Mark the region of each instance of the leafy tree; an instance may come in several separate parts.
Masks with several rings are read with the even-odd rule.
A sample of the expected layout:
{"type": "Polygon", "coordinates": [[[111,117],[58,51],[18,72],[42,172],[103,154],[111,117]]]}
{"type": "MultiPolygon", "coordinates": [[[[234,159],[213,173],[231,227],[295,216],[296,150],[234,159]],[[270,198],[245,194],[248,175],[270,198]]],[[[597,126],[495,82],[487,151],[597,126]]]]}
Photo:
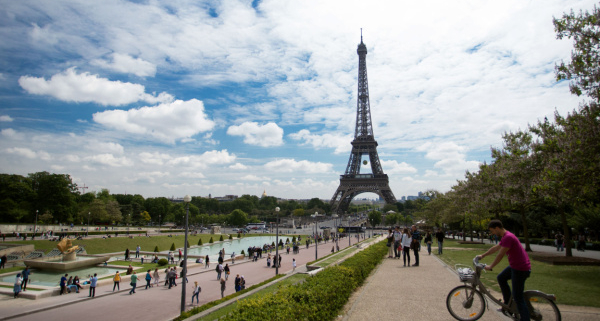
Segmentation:
{"type": "Polygon", "coordinates": [[[400,217],[398,213],[389,213],[391,214],[387,214],[385,218],[385,225],[389,226],[393,226],[397,224],[399,221],[399,217],[400,217]]]}
{"type": "Polygon", "coordinates": [[[382,209],[383,213],[386,213],[390,211],[398,212],[398,208],[396,204],[385,204],[382,209]]]}
{"type": "Polygon", "coordinates": [[[73,222],[73,216],[76,212],[75,196],[78,192],[76,184],[73,183],[71,177],[66,174],[51,174],[47,172],[38,172],[28,175],[32,185],[32,189],[35,194],[35,207],[43,212],[49,210],[59,222],[73,222]]]}
{"type": "Polygon", "coordinates": [[[156,253],[160,251],[159,250],[158,246],[155,246],[154,252],[156,253]]]}
{"type": "Polygon", "coordinates": [[[371,227],[374,227],[378,225],[382,222],[382,216],[380,212],[378,211],[371,211],[368,215],[368,220],[371,227]]]}
{"type": "Polygon", "coordinates": [[[221,235],[219,241],[224,241],[223,235],[221,235]]]}
{"type": "Polygon", "coordinates": [[[305,212],[304,209],[300,208],[293,210],[293,215],[296,216],[300,216],[298,217],[305,216],[305,212]]]}
{"type": "Polygon", "coordinates": [[[559,81],[565,79],[571,80],[570,87],[571,92],[579,96],[584,93],[597,102],[600,102],[600,52],[599,48],[600,40],[600,11],[598,7],[594,6],[592,13],[580,11],[577,15],[572,11],[568,14],[564,14],[561,19],[553,18],[553,22],[558,39],[569,38],[574,40],[574,48],[571,54],[571,61],[566,64],[562,62],[556,66],[556,74],[559,81]]]}
{"type": "Polygon", "coordinates": [[[239,209],[235,210],[229,214],[228,221],[230,225],[239,227],[241,226],[245,226],[248,222],[248,215],[243,211],[239,209]]]}
{"type": "Polygon", "coordinates": [[[200,246],[203,245],[202,239],[201,236],[198,242],[199,247],[200,246]]]}
{"type": "Polygon", "coordinates": [[[175,251],[176,249],[175,245],[173,242],[171,248],[170,246],[170,251],[175,251]]]}

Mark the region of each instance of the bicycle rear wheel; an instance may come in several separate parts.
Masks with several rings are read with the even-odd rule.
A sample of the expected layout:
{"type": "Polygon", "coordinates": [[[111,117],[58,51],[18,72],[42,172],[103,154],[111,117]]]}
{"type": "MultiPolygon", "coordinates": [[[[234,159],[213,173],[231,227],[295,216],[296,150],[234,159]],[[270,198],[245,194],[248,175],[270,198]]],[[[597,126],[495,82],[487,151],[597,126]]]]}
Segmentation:
{"type": "Polygon", "coordinates": [[[528,293],[524,293],[525,299],[528,309],[530,313],[530,319],[533,320],[538,321],[542,320],[559,321],[561,320],[561,315],[559,310],[555,303],[545,297],[535,293],[528,293]]]}
{"type": "Polygon", "coordinates": [[[480,292],[471,286],[461,285],[451,290],[447,297],[446,303],[448,311],[455,319],[463,321],[469,321],[478,320],[483,315],[486,306],[486,302],[480,292]]]}

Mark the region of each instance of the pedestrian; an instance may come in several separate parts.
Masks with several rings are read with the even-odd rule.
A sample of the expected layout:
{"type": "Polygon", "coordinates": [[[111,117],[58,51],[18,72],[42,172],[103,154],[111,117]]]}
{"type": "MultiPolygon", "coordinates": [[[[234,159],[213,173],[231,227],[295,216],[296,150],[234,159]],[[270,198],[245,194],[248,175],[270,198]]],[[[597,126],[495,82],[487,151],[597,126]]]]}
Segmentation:
{"type": "Polygon", "coordinates": [[[209,258],[208,253],[205,257],[205,268],[210,268],[209,258]]]}
{"type": "Polygon", "coordinates": [[[159,283],[160,276],[159,275],[158,268],[156,268],[153,274],[154,284],[155,285],[158,287],[159,283]]]}
{"type": "Polygon", "coordinates": [[[432,237],[430,232],[428,231],[426,234],[424,241],[427,245],[427,247],[428,255],[431,255],[431,251],[432,237]]]}
{"type": "Polygon", "coordinates": [[[89,297],[95,297],[95,291],[97,284],[98,279],[97,277],[97,273],[96,273],[90,278],[89,283],[90,281],[89,297]]]}
{"type": "Polygon", "coordinates": [[[29,279],[29,274],[30,276],[31,272],[29,269],[30,268],[26,266],[26,267],[22,272],[22,276],[23,280],[21,286],[22,291],[26,291],[26,287],[28,283],[29,279]]]}
{"type": "Polygon", "coordinates": [[[239,274],[237,274],[235,279],[234,281],[235,291],[238,292],[241,290],[241,284],[240,286],[241,279],[239,274]]]}
{"type": "Polygon", "coordinates": [[[221,264],[217,264],[216,268],[217,276],[217,280],[220,280],[221,278],[222,273],[223,269],[222,265],[221,264]]]}
{"type": "Polygon", "coordinates": [[[388,229],[387,244],[386,244],[388,247],[388,258],[393,258],[394,252],[394,236],[393,231],[392,229],[388,229]]]}
{"type": "Polygon", "coordinates": [[[397,225],[394,231],[394,253],[395,253],[394,257],[398,259],[400,259],[400,255],[401,249],[400,247],[403,236],[403,235],[400,231],[400,227],[398,226],[397,225]]]}
{"type": "Polygon", "coordinates": [[[242,275],[240,279],[240,289],[243,290],[245,289],[246,283],[244,276],[242,275]]]}
{"type": "Polygon", "coordinates": [[[230,269],[227,263],[224,268],[225,276],[225,280],[228,280],[228,277],[230,273],[230,269]]]}
{"type": "Polygon", "coordinates": [[[557,251],[564,251],[564,239],[563,235],[559,232],[555,235],[555,242],[557,249],[557,251]]]}
{"type": "Polygon", "coordinates": [[[296,261],[294,257],[292,263],[293,267],[293,271],[295,271],[296,265],[296,261]]]}
{"type": "Polygon", "coordinates": [[[438,255],[441,255],[443,252],[443,243],[445,238],[445,234],[441,228],[435,234],[438,244],[438,255]]]}
{"type": "Polygon", "coordinates": [[[416,225],[412,225],[412,240],[411,247],[412,247],[415,259],[415,264],[412,266],[419,266],[419,258],[420,244],[422,236],[421,235],[419,231],[417,230],[416,225]]]}
{"type": "Polygon", "coordinates": [[[8,259],[7,258],[6,254],[4,254],[0,259],[0,268],[3,269],[5,268],[5,265],[8,259]]]}
{"type": "Polygon", "coordinates": [[[404,228],[401,239],[401,243],[403,255],[404,266],[406,266],[407,261],[408,259],[408,266],[410,266],[410,248],[412,241],[412,239],[407,228],[404,228]]]}
{"type": "Polygon", "coordinates": [[[152,287],[151,282],[152,279],[151,270],[147,270],[147,274],[145,276],[146,284],[145,288],[146,290],[150,287],[152,287]]]}
{"type": "Polygon", "coordinates": [[[60,295],[68,293],[67,292],[67,286],[66,288],[67,278],[68,274],[65,274],[65,275],[61,277],[60,282],[59,284],[61,289],[60,291],[60,295]]]}
{"type": "Polygon", "coordinates": [[[222,299],[224,297],[224,293],[226,289],[226,282],[224,278],[222,278],[220,279],[221,289],[221,295],[222,299]]]}
{"type": "Polygon", "coordinates": [[[235,262],[235,252],[232,252],[231,257],[232,264],[236,263],[235,262]]]}
{"type": "Polygon", "coordinates": [[[170,277],[170,268],[167,266],[166,270],[164,271],[165,275],[165,281],[164,286],[168,286],[166,285],[170,284],[169,275],[170,277]]]}
{"type": "Polygon", "coordinates": [[[259,252],[255,251],[253,253],[253,261],[256,262],[258,258],[258,253],[259,252]]]}
{"type": "Polygon", "coordinates": [[[199,301],[199,294],[201,291],[201,287],[199,286],[197,281],[194,281],[194,285],[192,299],[192,303],[193,305],[194,297],[196,297],[196,302],[198,305],[199,301]]]}
{"type": "Polygon", "coordinates": [[[178,258],[180,262],[182,259],[182,253],[181,249],[179,249],[178,254],[179,258],[178,258]]]}
{"type": "Polygon", "coordinates": [[[269,253],[269,256],[267,258],[267,267],[270,267],[271,265],[271,258],[269,253]]]}
{"type": "Polygon", "coordinates": [[[113,286],[113,293],[116,287],[120,292],[120,285],[121,277],[118,270],[113,278],[114,285],[113,286]]]}
{"type": "Polygon", "coordinates": [[[140,251],[141,249],[140,245],[137,245],[136,250],[136,257],[137,259],[140,255],[140,251]]]}
{"type": "Polygon", "coordinates": [[[125,253],[125,259],[126,261],[129,260],[129,250],[130,249],[126,248],[125,253]]]}
{"type": "Polygon", "coordinates": [[[21,273],[18,273],[16,276],[15,282],[13,287],[14,297],[16,299],[21,291],[21,287],[23,280],[22,276],[21,278],[21,273]]]}
{"type": "Polygon", "coordinates": [[[134,293],[136,293],[135,290],[137,283],[138,275],[137,277],[136,272],[133,272],[132,276],[131,277],[131,281],[130,285],[132,286],[131,290],[129,292],[130,295],[134,293]]]}

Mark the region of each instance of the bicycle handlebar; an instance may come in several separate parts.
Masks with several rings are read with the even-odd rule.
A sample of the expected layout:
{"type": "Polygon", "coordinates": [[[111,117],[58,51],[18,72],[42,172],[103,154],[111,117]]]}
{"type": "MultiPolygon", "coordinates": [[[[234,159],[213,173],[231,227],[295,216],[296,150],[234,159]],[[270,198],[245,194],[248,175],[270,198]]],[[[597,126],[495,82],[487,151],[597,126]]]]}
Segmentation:
{"type": "Polygon", "coordinates": [[[474,267],[475,266],[479,268],[484,269],[486,269],[484,268],[488,265],[481,263],[479,263],[479,256],[476,256],[473,260],[474,267]]]}

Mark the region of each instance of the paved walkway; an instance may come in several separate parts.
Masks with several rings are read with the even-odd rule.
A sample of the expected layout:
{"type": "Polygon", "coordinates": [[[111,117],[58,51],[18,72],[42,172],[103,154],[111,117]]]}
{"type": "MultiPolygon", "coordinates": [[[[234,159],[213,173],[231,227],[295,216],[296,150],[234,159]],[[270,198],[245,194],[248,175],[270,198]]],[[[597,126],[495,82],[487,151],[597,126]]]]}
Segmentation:
{"type": "MultiPolygon", "coordinates": [[[[97,287],[95,298],[88,298],[88,288],[83,289],[79,294],[70,294],[35,300],[21,299],[14,299],[10,296],[0,296],[0,320],[63,320],[73,318],[83,318],[87,321],[126,320],[170,320],[179,315],[181,298],[181,279],[177,280],[178,286],[171,289],[163,286],[164,280],[159,287],[145,290],[143,286],[138,286],[135,294],[129,296],[129,281],[121,281],[121,291],[112,292],[112,281],[97,287]]],[[[206,269],[202,266],[190,266],[189,271],[186,303],[186,310],[191,308],[191,294],[194,281],[198,281],[202,289],[199,299],[199,306],[214,300],[220,299],[220,285],[216,278],[215,265],[211,264],[210,268],[206,269]]],[[[245,275],[247,288],[275,276],[275,268],[266,268],[266,253],[259,262],[251,262],[247,260],[237,260],[235,264],[231,265],[231,274],[224,294],[228,295],[235,292],[233,284],[236,274],[245,275]]],[[[292,258],[296,258],[298,268],[315,259],[315,249],[312,245],[308,250],[304,245],[296,255],[282,253],[282,266],[279,273],[288,273],[292,271],[292,258]]],[[[322,257],[330,254],[333,243],[329,242],[318,246],[318,256],[322,257]]],[[[348,238],[344,238],[339,241],[340,249],[348,247],[348,238]]],[[[144,279],[145,272],[138,272],[139,278],[144,279]]],[[[146,284],[142,279],[137,285],[146,284]]],[[[352,245],[356,244],[356,239],[352,238],[352,245]]]]}
{"type": "MultiPolygon", "coordinates": [[[[438,320],[442,321],[453,320],[446,307],[445,303],[446,297],[452,288],[461,284],[457,275],[446,265],[434,255],[428,255],[424,248],[420,253],[420,267],[403,267],[403,260],[391,259],[386,259],[367,280],[364,286],[354,293],[346,307],[343,321],[383,320],[438,320]]],[[[564,321],[595,321],[600,320],[600,308],[577,307],[558,305],[564,321]]],[[[480,320],[510,320],[495,310],[499,307],[491,303],[480,320]]],[[[412,257],[410,262],[414,264],[414,257],[412,257]]],[[[501,294],[497,293],[497,297],[501,297],[501,294]]]]}

